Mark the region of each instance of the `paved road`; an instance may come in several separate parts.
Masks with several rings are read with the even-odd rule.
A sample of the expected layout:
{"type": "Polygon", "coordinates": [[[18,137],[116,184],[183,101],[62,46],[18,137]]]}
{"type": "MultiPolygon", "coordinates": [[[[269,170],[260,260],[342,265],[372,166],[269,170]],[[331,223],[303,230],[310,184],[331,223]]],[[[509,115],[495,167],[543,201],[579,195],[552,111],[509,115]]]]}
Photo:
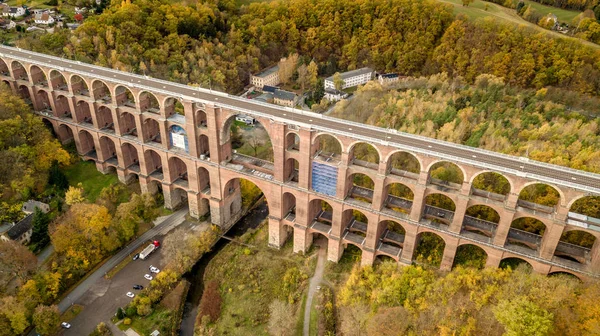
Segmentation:
{"type": "Polygon", "coordinates": [[[319,249],[317,254],[318,258],[316,267],[315,272],[313,276],[309,282],[309,286],[305,308],[304,315],[303,336],[309,336],[310,326],[310,316],[313,299],[317,290],[317,286],[321,284],[323,278],[327,249],[327,242],[322,240],[318,242],[319,249]]]}
{"type": "Polygon", "coordinates": [[[503,155],[489,151],[399,132],[391,130],[347,121],[304,111],[287,108],[238,97],[217,91],[203,89],[92,65],[0,45],[0,57],[9,58],[33,63],[79,74],[83,76],[122,84],[189,100],[212,104],[252,115],[261,116],[289,124],[294,124],[325,132],[331,132],[370,142],[381,143],[402,149],[436,156],[444,159],[468,163],[477,167],[515,174],[521,174],[533,179],[588,191],[600,194],[600,175],[588,173],[555,165],[545,164],[513,156],[503,155]]]}
{"type": "Polygon", "coordinates": [[[47,258],[54,252],[54,248],[53,245],[50,244],[44,248],[37,256],[37,261],[38,259],[37,265],[40,266],[44,263],[47,258]]]}

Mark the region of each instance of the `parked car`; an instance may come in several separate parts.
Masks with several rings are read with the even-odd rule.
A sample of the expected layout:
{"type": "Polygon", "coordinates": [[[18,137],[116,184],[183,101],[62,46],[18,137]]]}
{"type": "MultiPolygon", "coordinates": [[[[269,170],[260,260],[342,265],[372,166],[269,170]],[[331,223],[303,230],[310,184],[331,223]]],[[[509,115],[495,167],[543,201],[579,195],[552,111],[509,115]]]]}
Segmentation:
{"type": "Polygon", "coordinates": [[[127,292],[126,295],[131,298],[132,298],[136,295],[135,294],[131,292],[127,292]]]}
{"type": "Polygon", "coordinates": [[[142,290],[144,287],[141,285],[135,285],[134,284],[133,289],[138,290],[142,290]]]}
{"type": "Polygon", "coordinates": [[[160,271],[158,268],[151,266],[150,269],[151,272],[154,273],[158,274],[160,271]]]}
{"type": "Polygon", "coordinates": [[[144,278],[148,280],[152,280],[153,278],[150,274],[146,274],[145,273],[144,278]]]}
{"type": "Polygon", "coordinates": [[[133,257],[133,261],[137,260],[139,257],[139,252],[137,255],[136,253],[133,257]]]}
{"type": "Polygon", "coordinates": [[[61,325],[63,328],[68,329],[72,326],[70,324],[66,322],[62,322],[61,325]]]}

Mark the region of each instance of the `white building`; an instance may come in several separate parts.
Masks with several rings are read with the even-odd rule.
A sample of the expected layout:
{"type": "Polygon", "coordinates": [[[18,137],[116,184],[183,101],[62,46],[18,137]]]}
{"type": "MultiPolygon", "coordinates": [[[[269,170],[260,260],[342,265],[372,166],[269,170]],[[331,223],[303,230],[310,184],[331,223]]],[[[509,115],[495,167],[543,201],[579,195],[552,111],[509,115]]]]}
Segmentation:
{"type": "Polygon", "coordinates": [[[238,121],[246,123],[247,125],[251,125],[255,123],[255,119],[254,118],[249,116],[243,115],[239,114],[241,115],[237,115],[235,119],[238,121]]]}
{"type": "Polygon", "coordinates": [[[25,8],[21,7],[10,7],[6,5],[2,6],[2,15],[6,17],[17,18],[15,17],[20,17],[25,15],[25,8]]]}
{"type": "Polygon", "coordinates": [[[385,84],[399,81],[400,77],[397,73],[388,73],[386,74],[379,74],[378,76],[378,80],[381,85],[385,84]]]}
{"type": "Polygon", "coordinates": [[[37,24],[49,25],[55,23],[55,19],[47,12],[43,12],[45,13],[40,13],[35,15],[34,22],[37,24]]]}
{"type": "Polygon", "coordinates": [[[324,98],[332,102],[335,102],[345,98],[349,96],[349,94],[345,92],[334,89],[330,89],[328,87],[325,91],[324,98]]]}
{"type": "Polygon", "coordinates": [[[266,69],[260,73],[256,75],[251,75],[250,81],[252,85],[261,90],[264,86],[275,86],[280,83],[279,72],[278,74],[279,66],[277,65],[266,69]]]}
{"type": "MultiPolygon", "coordinates": [[[[351,71],[340,73],[341,78],[344,82],[341,88],[342,89],[353,87],[364,84],[373,79],[374,74],[374,70],[370,68],[367,67],[351,71]]],[[[333,77],[335,76],[331,76],[326,78],[324,84],[324,89],[335,89],[333,77]]]]}

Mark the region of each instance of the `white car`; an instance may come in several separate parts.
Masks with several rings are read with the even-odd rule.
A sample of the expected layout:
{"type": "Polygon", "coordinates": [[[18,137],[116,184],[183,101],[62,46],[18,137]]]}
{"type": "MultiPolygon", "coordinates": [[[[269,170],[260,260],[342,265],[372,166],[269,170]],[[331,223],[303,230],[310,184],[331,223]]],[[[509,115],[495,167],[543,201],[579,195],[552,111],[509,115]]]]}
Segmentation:
{"type": "Polygon", "coordinates": [[[131,292],[127,292],[126,295],[131,298],[132,298],[136,295],[135,294],[131,292]]]}
{"type": "Polygon", "coordinates": [[[151,268],[150,266],[150,270],[152,273],[156,273],[157,274],[161,271],[157,268],[152,266],[151,268]]]}
{"type": "Polygon", "coordinates": [[[145,273],[144,278],[148,280],[152,280],[153,278],[150,274],[146,274],[145,273]]]}
{"type": "Polygon", "coordinates": [[[66,322],[62,322],[61,325],[63,328],[68,329],[72,326],[70,324],[66,322]]]}

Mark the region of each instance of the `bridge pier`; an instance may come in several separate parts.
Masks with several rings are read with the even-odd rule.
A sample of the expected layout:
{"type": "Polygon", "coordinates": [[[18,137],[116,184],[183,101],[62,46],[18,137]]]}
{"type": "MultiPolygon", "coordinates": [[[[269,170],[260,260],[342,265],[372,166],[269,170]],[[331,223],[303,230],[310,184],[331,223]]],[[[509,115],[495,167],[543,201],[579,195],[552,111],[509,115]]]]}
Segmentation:
{"type": "Polygon", "coordinates": [[[281,220],[273,216],[269,215],[268,218],[268,226],[269,234],[268,245],[273,248],[280,249],[286,241],[288,236],[288,232],[287,228],[283,225],[281,220]]]}
{"type": "Polygon", "coordinates": [[[312,244],[312,234],[308,231],[306,227],[299,225],[295,225],[293,232],[293,253],[305,253],[312,244]]]}
{"type": "Polygon", "coordinates": [[[340,238],[330,236],[328,240],[327,256],[327,260],[330,261],[337,263],[340,259],[342,255],[343,251],[343,247],[340,238]]]}

